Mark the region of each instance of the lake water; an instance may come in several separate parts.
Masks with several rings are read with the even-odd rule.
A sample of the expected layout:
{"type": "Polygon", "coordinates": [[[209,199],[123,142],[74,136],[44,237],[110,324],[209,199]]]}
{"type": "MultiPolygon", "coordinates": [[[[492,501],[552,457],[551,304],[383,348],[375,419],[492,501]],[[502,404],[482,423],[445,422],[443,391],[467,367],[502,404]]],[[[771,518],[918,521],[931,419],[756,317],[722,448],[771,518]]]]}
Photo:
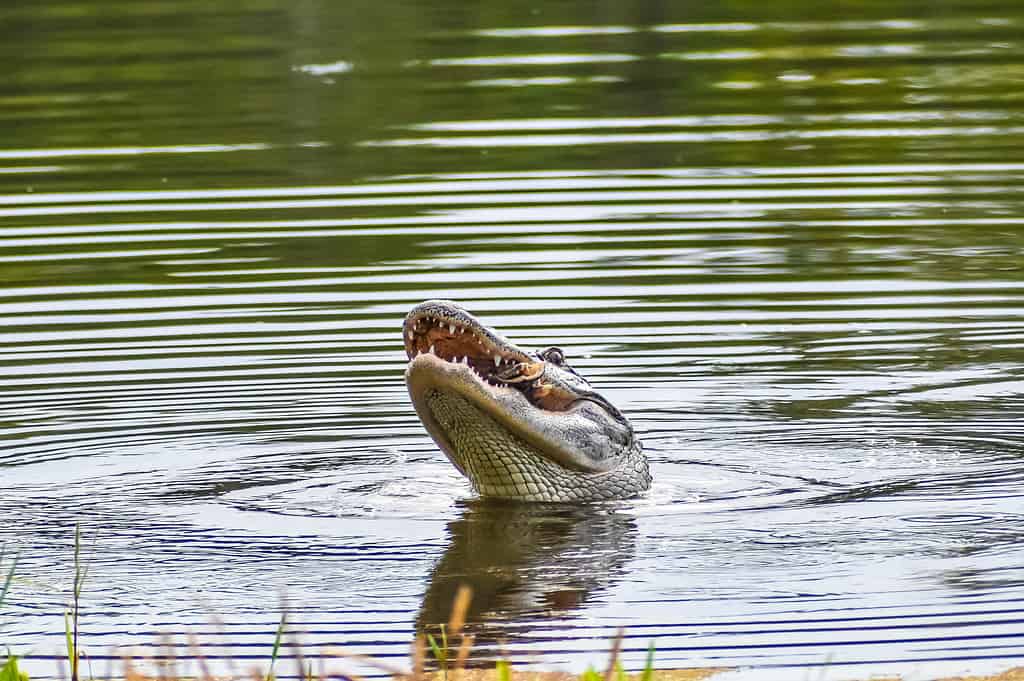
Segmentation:
{"type": "Polygon", "coordinates": [[[836,679],[899,672],[915,678],[1024,665],[1024,4],[1008,0],[676,3],[277,3],[269,0],[135,3],[58,0],[0,9],[0,396],[0,542],[19,557],[17,576],[0,611],[0,644],[22,654],[35,677],[59,676],[76,523],[83,533],[82,645],[98,678],[128,650],[192,658],[191,632],[212,664],[243,670],[268,658],[282,610],[308,654],[330,645],[404,664],[416,626],[444,619],[457,583],[468,582],[477,592],[470,618],[483,660],[503,648],[517,660],[571,670],[602,663],[617,627],[626,626],[626,666],[639,667],[652,640],[660,667],[737,667],[726,679],[836,679]],[[430,297],[454,298],[525,347],[563,346],[571,362],[632,419],[652,461],[655,484],[644,498],[617,504],[558,508],[482,505],[420,427],[404,388],[401,318],[413,304],[430,297]]]}

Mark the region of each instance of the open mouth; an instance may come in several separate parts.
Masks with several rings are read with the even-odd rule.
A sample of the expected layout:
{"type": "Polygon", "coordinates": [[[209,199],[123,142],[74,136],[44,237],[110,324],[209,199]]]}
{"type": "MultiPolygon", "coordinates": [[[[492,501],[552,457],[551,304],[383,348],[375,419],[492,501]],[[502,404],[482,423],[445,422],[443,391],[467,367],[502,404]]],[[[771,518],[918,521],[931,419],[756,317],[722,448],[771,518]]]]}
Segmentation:
{"type": "MultiPolygon", "coordinates": [[[[616,467],[619,454],[634,446],[633,432],[627,420],[566,363],[564,353],[556,346],[534,353],[522,350],[451,301],[429,299],[413,308],[405,318],[402,341],[409,361],[404,378],[418,416],[435,441],[462,472],[473,479],[475,469],[465,467],[465,457],[472,461],[482,455],[477,435],[484,427],[501,439],[511,435],[511,451],[533,455],[564,469],[606,474],[616,467]]],[[[482,466],[494,466],[490,452],[482,466]]],[[[502,476],[512,470],[504,466],[502,476]]]]}
{"type": "Polygon", "coordinates": [[[424,353],[433,355],[449,363],[465,365],[483,381],[493,386],[505,385],[525,388],[542,375],[544,370],[544,362],[519,350],[469,317],[440,310],[428,310],[418,311],[414,310],[405,320],[403,331],[404,346],[408,358],[412,360],[424,353]]]}

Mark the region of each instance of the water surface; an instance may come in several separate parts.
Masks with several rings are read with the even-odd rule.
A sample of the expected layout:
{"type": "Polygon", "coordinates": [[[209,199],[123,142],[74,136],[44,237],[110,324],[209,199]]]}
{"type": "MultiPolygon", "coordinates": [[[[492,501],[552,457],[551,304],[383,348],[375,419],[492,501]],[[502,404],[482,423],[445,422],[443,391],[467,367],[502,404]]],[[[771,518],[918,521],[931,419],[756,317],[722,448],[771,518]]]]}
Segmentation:
{"type": "Polygon", "coordinates": [[[625,663],[637,668],[654,640],[659,667],[738,667],[732,678],[848,678],[895,672],[921,677],[1003,669],[1024,662],[1024,160],[1024,12],[1012,2],[731,3],[727,7],[568,2],[528,9],[501,4],[279,5],[270,2],[107,5],[67,1],[5,9],[0,48],[8,73],[0,91],[0,539],[19,558],[18,575],[0,614],[0,642],[23,654],[34,678],[58,674],[76,523],[81,525],[88,573],[82,600],[83,643],[97,678],[124,653],[172,655],[196,674],[192,633],[211,663],[241,669],[267,659],[282,610],[311,651],[333,645],[403,664],[415,630],[442,619],[458,583],[472,584],[479,660],[507,651],[520,661],[573,669],[601,663],[617,626],[626,626],[625,663]],[[454,298],[526,347],[561,346],[578,370],[631,417],[652,461],[655,485],[645,498],[602,506],[516,507],[481,504],[420,427],[405,393],[400,321],[410,306],[429,297],[454,298]]]}

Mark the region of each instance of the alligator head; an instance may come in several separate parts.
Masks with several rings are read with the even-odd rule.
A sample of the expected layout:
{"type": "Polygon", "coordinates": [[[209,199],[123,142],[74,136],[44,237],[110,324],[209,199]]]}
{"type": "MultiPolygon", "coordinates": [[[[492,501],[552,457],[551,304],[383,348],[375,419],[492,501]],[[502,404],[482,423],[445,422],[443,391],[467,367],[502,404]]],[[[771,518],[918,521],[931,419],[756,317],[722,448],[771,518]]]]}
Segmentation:
{"type": "Polygon", "coordinates": [[[431,300],[416,306],[406,317],[403,330],[405,348],[409,361],[405,378],[414,407],[431,437],[481,496],[538,501],[565,501],[627,498],[649,488],[650,480],[647,461],[627,419],[568,365],[558,347],[534,353],[523,350],[450,301],[431,300]]]}

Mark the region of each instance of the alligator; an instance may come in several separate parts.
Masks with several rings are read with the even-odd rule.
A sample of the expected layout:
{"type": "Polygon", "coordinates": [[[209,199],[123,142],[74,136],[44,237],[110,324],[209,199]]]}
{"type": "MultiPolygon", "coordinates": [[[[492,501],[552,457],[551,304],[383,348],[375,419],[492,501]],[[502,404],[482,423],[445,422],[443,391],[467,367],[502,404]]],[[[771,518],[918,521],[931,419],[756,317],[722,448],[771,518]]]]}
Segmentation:
{"type": "Polygon", "coordinates": [[[632,498],[650,487],[651,478],[647,459],[628,419],[567,364],[563,353],[557,346],[535,353],[520,348],[451,301],[430,300],[413,307],[403,324],[404,347],[409,361],[405,376],[412,403],[427,432],[480,496],[527,501],[562,502],[632,498]]]}

